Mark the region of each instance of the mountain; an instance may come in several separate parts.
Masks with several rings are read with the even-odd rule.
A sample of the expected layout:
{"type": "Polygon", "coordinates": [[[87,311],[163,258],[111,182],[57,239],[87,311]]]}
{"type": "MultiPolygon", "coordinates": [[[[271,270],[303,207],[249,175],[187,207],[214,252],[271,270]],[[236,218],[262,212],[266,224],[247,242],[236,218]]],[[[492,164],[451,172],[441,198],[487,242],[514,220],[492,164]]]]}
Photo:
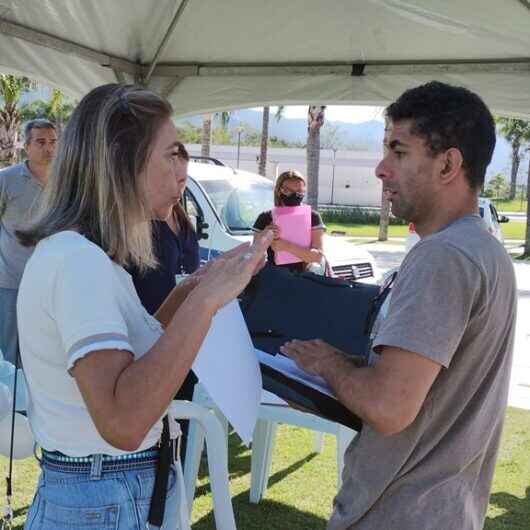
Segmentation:
{"type": "MultiPolygon", "coordinates": [[[[328,126],[336,129],[342,144],[347,148],[355,147],[355,150],[379,151],[382,142],[384,131],[384,124],[380,121],[372,120],[367,122],[355,123],[338,121],[326,122],[328,126]]],[[[270,125],[269,134],[287,141],[305,144],[307,136],[307,123],[305,119],[293,119],[283,118],[277,121],[273,113],[270,118],[270,125]]],[[[503,138],[497,135],[497,143],[493,158],[487,173],[488,177],[502,172],[509,179],[511,165],[510,154],[510,144],[503,138]]],[[[232,111],[229,124],[229,129],[233,130],[240,126],[246,126],[261,132],[262,112],[248,109],[232,111]]],[[[178,120],[177,123],[189,122],[198,127],[202,126],[202,115],[178,120]]],[[[519,183],[526,184],[526,172],[528,165],[522,161],[519,174],[519,183]]],[[[326,124],[323,129],[325,132],[326,124]]]]}
{"type": "MultiPolygon", "coordinates": [[[[355,143],[361,143],[358,147],[373,148],[379,147],[382,138],[384,127],[382,122],[374,120],[362,123],[334,122],[325,122],[337,128],[343,144],[347,145],[355,143]]],[[[270,119],[269,132],[270,136],[274,136],[287,141],[305,143],[307,136],[307,121],[303,119],[294,119],[282,118],[278,121],[272,113],[270,119]]],[[[234,129],[240,126],[246,126],[261,132],[262,112],[245,109],[231,112],[229,129],[234,129]]],[[[176,123],[183,123],[188,122],[198,127],[202,126],[202,116],[197,116],[190,118],[179,119],[176,123]]]]}

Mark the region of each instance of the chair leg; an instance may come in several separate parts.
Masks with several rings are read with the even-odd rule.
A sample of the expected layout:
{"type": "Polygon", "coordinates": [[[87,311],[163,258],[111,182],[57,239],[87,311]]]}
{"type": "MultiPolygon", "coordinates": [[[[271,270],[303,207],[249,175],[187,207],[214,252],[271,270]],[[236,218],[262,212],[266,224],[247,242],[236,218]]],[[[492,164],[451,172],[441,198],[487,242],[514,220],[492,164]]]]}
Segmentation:
{"type": "Polygon", "coordinates": [[[337,441],[336,447],[337,455],[337,490],[340,490],[342,483],[342,473],[344,465],[344,454],[348,446],[354,438],[358,433],[355,431],[341,425],[338,425],[337,436],[336,435],[337,441]]]}
{"type": "Polygon", "coordinates": [[[277,423],[271,421],[258,419],[253,437],[251,459],[251,475],[250,502],[256,504],[260,501],[266,491],[271,468],[272,456],[275,442],[275,438],[277,427],[277,423]]]}
{"type": "Polygon", "coordinates": [[[314,438],[314,452],[317,453],[321,454],[323,452],[324,438],[324,433],[319,431],[315,431],[314,438]]]}
{"type": "Polygon", "coordinates": [[[186,498],[189,504],[189,512],[191,514],[198,476],[202,452],[203,452],[205,436],[204,431],[197,421],[191,419],[189,424],[188,437],[186,447],[186,452],[184,470],[184,478],[186,498]]]}
{"type": "Polygon", "coordinates": [[[176,462],[176,466],[178,490],[177,492],[178,500],[178,514],[177,516],[178,520],[177,522],[179,530],[191,530],[190,522],[191,516],[190,510],[189,508],[190,504],[186,497],[186,488],[184,482],[183,471],[180,462],[176,462]]]}
{"type": "Polygon", "coordinates": [[[224,415],[219,408],[215,407],[211,410],[216,416],[219,420],[223,429],[225,434],[225,438],[227,447],[227,452],[228,450],[228,443],[229,427],[229,423],[227,419],[224,415]]]}
{"type": "MultiPolygon", "coordinates": [[[[205,439],[207,444],[209,458],[208,464],[214,509],[215,527],[219,530],[236,530],[236,526],[230,492],[227,457],[225,453],[226,443],[225,433],[216,416],[204,407],[195,403],[180,401],[176,401],[171,404],[172,413],[175,418],[194,419],[192,425],[198,423],[202,429],[200,443],[201,450],[205,439]]],[[[183,486],[182,490],[187,489],[183,486]]],[[[192,457],[193,453],[189,452],[192,457]]]]}

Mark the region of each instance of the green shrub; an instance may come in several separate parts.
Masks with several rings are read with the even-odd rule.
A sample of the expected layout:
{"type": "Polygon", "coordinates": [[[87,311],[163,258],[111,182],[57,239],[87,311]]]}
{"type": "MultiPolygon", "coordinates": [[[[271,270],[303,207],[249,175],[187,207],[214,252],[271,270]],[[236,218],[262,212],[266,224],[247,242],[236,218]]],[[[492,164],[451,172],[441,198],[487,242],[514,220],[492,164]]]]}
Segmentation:
{"type": "MultiPolygon", "coordinates": [[[[372,225],[379,225],[380,221],[380,213],[376,210],[369,210],[361,208],[351,207],[342,207],[339,206],[323,209],[320,212],[325,223],[353,224],[372,225]]],[[[389,222],[390,225],[406,225],[408,223],[391,215],[389,222]]]]}

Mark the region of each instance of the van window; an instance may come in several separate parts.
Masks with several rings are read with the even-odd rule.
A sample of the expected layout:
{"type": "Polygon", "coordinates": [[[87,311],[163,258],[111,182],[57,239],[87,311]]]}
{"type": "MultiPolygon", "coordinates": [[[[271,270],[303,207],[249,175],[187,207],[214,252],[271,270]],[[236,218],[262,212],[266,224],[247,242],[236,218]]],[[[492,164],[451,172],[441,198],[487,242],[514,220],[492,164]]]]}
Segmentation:
{"type": "Polygon", "coordinates": [[[184,207],[193,227],[196,232],[198,231],[198,221],[203,218],[202,212],[195,198],[191,192],[186,188],[184,196],[184,207]]]}
{"type": "Polygon", "coordinates": [[[273,183],[246,177],[222,180],[201,180],[201,184],[206,192],[222,221],[231,232],[244,233],[251,233],[256,218],[262,211],[269,210],[273,207],[273,183]]]}

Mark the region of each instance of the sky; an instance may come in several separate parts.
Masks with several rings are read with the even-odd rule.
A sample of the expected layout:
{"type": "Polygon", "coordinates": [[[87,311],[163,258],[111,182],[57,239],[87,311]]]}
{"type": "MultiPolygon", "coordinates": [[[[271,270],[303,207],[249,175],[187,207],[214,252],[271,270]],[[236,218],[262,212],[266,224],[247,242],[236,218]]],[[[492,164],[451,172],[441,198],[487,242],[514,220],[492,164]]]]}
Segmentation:
{"type": "MultiPolygon", "coordinates": [[[[384,107],[364,106],[345,106],[331,105],[326,107],[326,120],[331,121],[338,121],[352,123],[358,123],[373,120],[383,121],[382,113],[384,107]]],[[[284,111],[284,117],[294,119],[305,119],[307,116],[307,106],[287,106],[284,111]]],[[[271,107],[271,113],[273,116],[276,112],[276,107],[271,107]]],[[[261,112],[262,107],[253,109],[261,112]]]]}

